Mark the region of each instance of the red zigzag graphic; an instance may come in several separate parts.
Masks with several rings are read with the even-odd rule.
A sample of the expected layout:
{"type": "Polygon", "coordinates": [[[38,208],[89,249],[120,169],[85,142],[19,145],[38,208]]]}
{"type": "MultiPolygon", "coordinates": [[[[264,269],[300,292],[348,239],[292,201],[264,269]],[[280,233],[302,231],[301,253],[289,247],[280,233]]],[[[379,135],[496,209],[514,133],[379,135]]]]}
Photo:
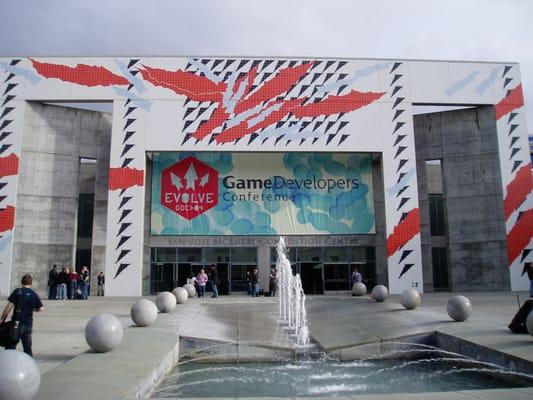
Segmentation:
{"type": "Polygon", "coordinates": [[[0,232],[4,232],[12,230],[14,225],[15,215],[15,207],[11,206],[8,206],[4,209],[0,210],[0,232]]]}
{"type": "Polygon", "coordinates": [[[505,219],[507,220],[510,216],[523,202],[533,189],[533,177],[530,163],[520,168],[515,177],[507,186],[507,193],[504,202],[504,209],[505,219]]]}
{"type": "Polygon", "coordinates": [[[0,157],[0,177],[10,176],[18,174],[19,164],[19,158],[14,153],[6,157],[0,157]]]}
{"type": "Polygon", "coordinates": [[[529,209],[522,214],[515,225],[507,235],[509,266],[518,257],[531,240],[533,236],[533,209],[529,209]]]}
{"type": "Polygon", "coordinates": [[[132,168],[127,167],[125,168],[110,168],[109,172],[109,176],[108,185],[110,190],[125,189],[134,186],[144,186],[144,171],[132,168]]]}
{"type": "Polygon", "coordinates": [[[408,214],[400,223],[396,225],[392,232],[387,239],[387,256],[389,257],[393,255],[396,251],[402,247],[417,234],[420,232],[420,216],[418,208],[413,208],[408,214]]]}
{"type": "Polygon", "coordinates": [[[514,110],[524,105],[524,101],[522,89],[522,85],[520,83],[516,88],[512,89],[506,97],[502,99],[499,103],[495,105],[495,112],[496,120],[498,120],[505,115],[514,110]]]}
{"type": "Polygon", "coordinates": [[[75,83],[81,85],[90,87],[97,86],[128,85],[129,81],[122,76],[116,74],[101,66],[93,66],[82,64],[78,64],[74,67],[58,64],[45,63],[39,62],[29,57],[37,73],[46,78],[55,78],[67,82],[75,83]]]}

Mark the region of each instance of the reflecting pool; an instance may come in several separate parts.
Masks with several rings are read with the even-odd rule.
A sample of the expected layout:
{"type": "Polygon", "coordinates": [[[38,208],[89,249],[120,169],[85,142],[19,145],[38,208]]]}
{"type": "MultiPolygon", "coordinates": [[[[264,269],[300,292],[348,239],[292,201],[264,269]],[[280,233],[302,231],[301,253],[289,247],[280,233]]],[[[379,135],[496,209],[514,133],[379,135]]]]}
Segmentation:
{"type": "Polygon", "coordinates": [[[533,386],[533,376],[517,373],[500,368],[496,365],[485,363],[450,353],[443,355],[429,353],[417,358],[401,359],[369,359],[347,362],[328,360],[303,361],[279,364],[273,363],[253,363],[229,364],[219,363],[209,364],[190,362],[179,365],[151,395],[160,398],[191,397],[203,398],[210,397],[329,397],[358,394],[408,393],[520,387],[521,386],[533,386]]]}

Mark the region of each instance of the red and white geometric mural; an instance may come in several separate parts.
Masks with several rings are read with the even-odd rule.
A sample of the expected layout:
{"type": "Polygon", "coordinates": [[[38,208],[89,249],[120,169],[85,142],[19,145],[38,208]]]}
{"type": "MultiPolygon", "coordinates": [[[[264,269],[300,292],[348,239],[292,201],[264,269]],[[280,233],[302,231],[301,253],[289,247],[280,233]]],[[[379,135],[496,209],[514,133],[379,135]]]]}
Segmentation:
{"type": "Polygon", "coordinates": [[[24,100],[69,101],[114,101],[109,184],[106,261],[107,295],[140,295],[142,286],[142,259],[144,235],[145,151],[251,151],[376,152],[383,156],[389,286],[393,294],[411,287],[423,291],[420,234],[420,221],[412,113],[412,104],[495,104],[499,144],[511,283],[514,290],[527,288],[527,279],[521,276],[520,265],[533,257],[533,189],[519,68],[516,64],[389,60],[293,59],[267,58],[80,58],[34,58],[0,59],[0,77],[3,84],[0,96],[0,282],[9,282],[16,201],[18,168],[24,100]]]}

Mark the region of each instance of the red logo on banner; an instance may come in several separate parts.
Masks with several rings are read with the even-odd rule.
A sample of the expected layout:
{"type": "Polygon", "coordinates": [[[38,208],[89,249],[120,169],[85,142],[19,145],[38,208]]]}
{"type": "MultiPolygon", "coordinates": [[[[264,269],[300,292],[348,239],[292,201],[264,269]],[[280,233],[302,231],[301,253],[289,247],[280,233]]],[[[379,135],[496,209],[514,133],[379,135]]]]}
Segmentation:
{"type": "Polygon", "coordinates": [[[193,157],[190,156],[169,167],[162,171],[161,180],[161,204],[188,220],[192,219],[214,207],[218,204],[218,172],[209,166],[193,157]]]}

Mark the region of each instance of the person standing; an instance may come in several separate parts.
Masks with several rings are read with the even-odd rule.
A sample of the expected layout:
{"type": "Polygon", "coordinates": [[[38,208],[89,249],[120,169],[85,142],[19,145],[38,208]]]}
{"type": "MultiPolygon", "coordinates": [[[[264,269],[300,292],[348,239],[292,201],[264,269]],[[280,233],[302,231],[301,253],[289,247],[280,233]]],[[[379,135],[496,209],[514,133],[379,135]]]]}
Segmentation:
{"type": "Polygon", "coordinates": [[[82,293],[82,299],[87,300],[88,298],[88,291],[89,279],[90,279],[89,275],[89,271],[87,267],[83,265],[80,275],[80,289],[82,293]]]}
{"type": "Polygon", "coordinates": [[[55,300],[57,296],[57,290],[58,282],[57,284],[58,273],[57,266],[55,263],[49,273],[48,284],[49,288],[48,299],[51,300],[55,300]]]}
{"type": "Polygon", "coordinates": [[[105,280],[104,272],[100,271],[97,277],[97,296],[104,296],[105,280]]]}
{"type": "Polygon", "coordinates": [[[67,268],[63,267],[61,272],[59,273],[57,278],[58,288],[56,299],[59,300],[66,300],[67,296],[67,283],[68,277],[67,268]]]}
{"type": "Polygon", "coordinates": [[[72,268],[68,267],[66,269],[66,299],[71,299],[72,294],[71,293],[71,269],[72,268]]]}
{"type": "MultiPolygon", "coordinates": [[[[10,313],[13,309],[12,321],[19,321],[19,339],[22,343],[24,352],[33,358],[32,345],[32,337],[33,315],[33,311],[42,311],[43,305],[39,296],[31,289],[32,285],[32,276],[26,273],[21,280],[22,287],[14,290],[8,298],[8,303],[5,307],[0,318],[0,322],[4,323],[10,313]]],[[[16,349],[18,342],[5,347],[6,349],[16,349]]]]}
{"type": "Polygon", "coordinates": [[[197,277],[198,297],[204,297],[205,291],[205,287],[208,280],[208,277],[205,272],[203,268],[202,268],[198,274],[197,277]]]}
{"type": "Polygon", "coordinates": [[[252,292],[252,297],[258,297],[259,295],[259,279],[257,267],[256,269],[255,267],[251,276],[252,292]]]}
{"type": "Polygon", "coordinates": [[[276,270],[275,268],[271,268],[271,270],[269,280],[269,289],[270,295],[271,297],[275,297],[275,295],[277,287],[277,277],[276,270]]]}
{"type": "Polygon", "coordinates": [[[252,291],[252,284],[250,271],[246,271],[245,280],[246,287],[247,293],[250,296],[252,296],[253,292],[252,291]]]}
{"type": "Polygon", "coordinates": [[[213,298],[217,298],[218,296],[218,285],[220,284],[218,271],[216,266],[214,264],[211,269],[211,278],[212,288],[213,292],[211,297],[213,298]]]}
{"type": "Polygon", "coordinates": [[[75,299],[76,297],[76,292],[78,288],[78,275],[75,269],[73,267],[70,273],[70,294],[69,298],[71,299],[75,299]]]}
{"type": "Polygon", "coordinates": [[[530,292],[529,296],[532,297],[533,297],[533,263],[531,262],[526,262],[524,265],[524,267],[521,275],[523,276],[526,272],[527,273],[528,278],[530,281],[530,292]]]}
{"type": "Polygon", "coordinates": [[[363,279],[362,275],[358,270],[357,268],[353,268],[352,274],[351,277],[351,286],[353,289],[353,285],[356,283],[362,283],[363,279]]]}

